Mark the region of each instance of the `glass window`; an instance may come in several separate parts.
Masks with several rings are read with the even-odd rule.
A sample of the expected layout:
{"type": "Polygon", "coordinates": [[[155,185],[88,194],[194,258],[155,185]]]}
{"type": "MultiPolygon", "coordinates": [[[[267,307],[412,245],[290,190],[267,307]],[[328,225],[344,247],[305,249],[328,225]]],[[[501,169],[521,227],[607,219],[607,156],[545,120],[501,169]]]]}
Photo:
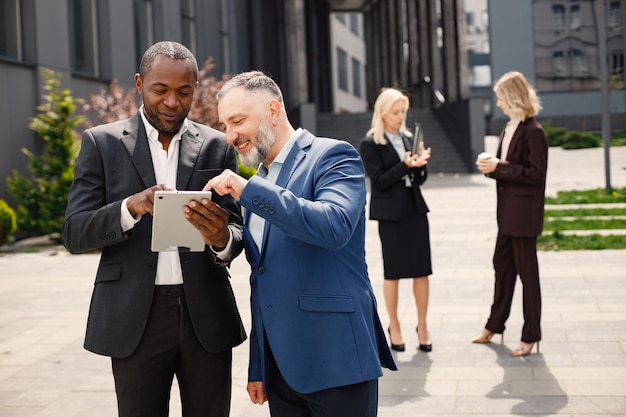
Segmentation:
{"type": "Polygon", "coordinates": [[[572,76],[583,76],[588,75],[588,70],[587,59],[582,50],[574,49],[570,49],[568,52],[568,56],[570,60],[572,69],[572,76]]]}
{"type": "Polygon", "coordinates": [[[341,23],[345,24],[345,14],[343,13],[336,13],[335,15],[338,21],[339,20],[341,23]]]}
{"type": "Polygon", "coordinates": [[[556,76],[567,76],[568,74],[567,64],[564,55],[563,51],[553,51],[553,64],[554,72],[556,76]]]}
{"type": "Polygon", "coordinates": [[[620,28],[620,2],[616,1],[611,1],[609,7],[609,27],[614,30],[616,30],[620,28]]]}
{"type": "Polygon", "coordinates": [[[624,74],[624,53],[621,51],[612,51],[610,58],[610,63],[611,67],[610,68],[611,74],[624,74]]]}
{"type": "Polygon", "coordinates": [[[489,17],[488,10],[485,10],[481,11],[481,23],[484,27],[488,27],[489,23],[489,17]]]}
{"type": "Polygon", "coordinates": [[[21,19],[20,0],[0,0],[0,56],[11,58],[20,61],[22,60],[22,48],[21,27],[20,25],[21,19]]]}
{"type": "Polygon", "coordinates": [[[96,0],[72,0],[72,6],[73,28],[74,29],[73,40],[73,70],[76,72],[96,76],[100,76],[99,63],[98,24],[96,4],[96,0]]]}
{"type": "Polygon", "coordinates": [[[362,97],[361,86],[361,65],[360,61],[355,58],[352,58],[352,73],[353,89],[353,93],[355,97],[362,97]]]}
{"type": "Polygon", "coordinates": [[[341,48],[337,48],[338,77],[338,87],[342,90],[348,92],[348,78],[347,57],[347,53],[343,50],[341,48]]]}
{"type": "Polygon", "coordinates": [[[350,29],[355,35],[359,36],[358,13],[350,13],[350,29]]]}
{"type": "Polygon", "coordinates": [[[552,6],[554,18],[554,29],[556,33],[562,33],[565,29],[565,7],[561,5],[554,5],[552,6]]]}
{"type": "Polygon", "coordinates": [[[142,57],[147,48],[154,43],[153,18],[152,0],[134,0],[135,26],[135,46],[137,61],[137,67],[138,67],[142,57]]]}
{"type": "Polygon", "coordinates": [[[196,13],[195,0],[182,0],[181,5],[182,38],[183,44],[188,47],[191,52],[195,54],[197,53],[196,40],[196,13]]]}
{"type": "Polygon", "coordinates": [[[580,29],[581,24],[580,13],[580,6],[578,5],[572,5],[570,11],[570,29],[574,31],[580,29]]]}

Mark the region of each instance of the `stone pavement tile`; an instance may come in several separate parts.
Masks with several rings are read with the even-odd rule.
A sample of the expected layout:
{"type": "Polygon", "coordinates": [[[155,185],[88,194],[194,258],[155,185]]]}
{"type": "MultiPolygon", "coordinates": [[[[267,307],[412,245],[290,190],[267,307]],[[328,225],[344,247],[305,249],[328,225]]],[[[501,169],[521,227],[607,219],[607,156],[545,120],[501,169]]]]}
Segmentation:
{"type": "Polygon", "coordinates": [[[567,381],[565,384],[567,388],[567,394],[570,396],[602,396],[617,397],[621,396],[626,397],[626,379],[622,379],[619,381],[607,381],[599,378],[597,379],[590,379],[586,381],[567,381]]]}
{"type": "Polygon", "coordinates": [[[2,417],[25,417],[40,416],[42,412],[46,412],[46,407],[12,407],[8,406],[2,408],[2,417]]]}
{"type": "Polygon", "coordinates": [[[415,416],[417,412],[426,415],[453,414],[455,410],[456,397],[454,395],[448,396],[432,396],[425,391],[420,397],[408,397],[400,395],[385,395],[380,397],[379,402],[379,416],[415,416]]]}
{"type": "Polygon", "coordinates": [[[549,415],[561,413],[563,409],[568,403],[568,398],[564,396],[549,397],[519,396],[506,392],[499,392],[497,386],[493,393],[489,397],[481,396],[456,396],[456,403],[455,412],[461,415],[479,415],[490,416],[494,414],[501,415],[549,415]]]}
{"type": "Polygon", "coordinates": [[[490,398],[498,396],[503,396],[507,394],[514,397],[523,396],[561,396],[565,395],[565,391],[556,380],[545,380],[539,381],[531,379],[524,379],[520,380],[512,379],[505,379],[494,385],[493,381],[475,381],[467,380],[459,383],[457,395],[466,396],[484,396],[490,398]]]}
{"type": "Polygon", "coordinates": [[[116,399],[114,392],[86,391],[72,391],[64,397],[60,398],[56,401],[51,403],[43,410],[37,414],[31,414],[31,416],[44,417],[112,417],[117,415],[116,399]]]}

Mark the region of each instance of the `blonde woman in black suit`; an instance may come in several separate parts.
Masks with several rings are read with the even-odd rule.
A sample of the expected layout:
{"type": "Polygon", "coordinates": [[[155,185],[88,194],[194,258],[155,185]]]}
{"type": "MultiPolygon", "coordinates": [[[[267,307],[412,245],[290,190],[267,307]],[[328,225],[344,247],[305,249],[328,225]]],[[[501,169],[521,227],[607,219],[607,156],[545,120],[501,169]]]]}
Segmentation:
{"type": "Polygon", "coordinates": [[[496,157],[476,160],[476,166],[485,175],[496,180],[497,192],[497,212],[498,232],[493,260],[495,275],[494,297],[489,319],[480,334],[473,339],[473,343],[488,343],[495,334],[503,334],[510,311],[516,280],[519,274],[523,287],[523,308],[524,320],[519,347],[511,352],[511,356],[525,356],[531,353],[536,343],[538,353],[541,336],[541,296],[537,255],[537,238],[542,232],[543,227],[548,148],[546,136],[542,127],[534,118],[542,108],[536,92],[521,73],[513,71],[505,74],[493,86],[497,97],[497,105],[510,119],[501,135],[496,157]]]}
{"type": "Polygon", "coordinates": [[[429,210],[419,188],[427,179],[427,165],[431,152],[430,148],[425,149],[422,142],[418,154],[412,154],[412,134],[407,130],[405,121],[409,103],[408,97],[397,89],[385,88],[379,95],[375,103],[371,126],[360,146],[360,151],[371,186],[371,193],[369,219],[378,220],[384,267],[384,296],[390,321],[388,330],[392,350],[405,351],[397,310],[398,305],[399,279],[411,278],[413,282],[413,292],[418,313],[417,332],[420,350],[427,352],[433,350],[427,323],[427,313],[429,294],[429,277],[432,273],[429,233],[427,214],[429,210]]]}

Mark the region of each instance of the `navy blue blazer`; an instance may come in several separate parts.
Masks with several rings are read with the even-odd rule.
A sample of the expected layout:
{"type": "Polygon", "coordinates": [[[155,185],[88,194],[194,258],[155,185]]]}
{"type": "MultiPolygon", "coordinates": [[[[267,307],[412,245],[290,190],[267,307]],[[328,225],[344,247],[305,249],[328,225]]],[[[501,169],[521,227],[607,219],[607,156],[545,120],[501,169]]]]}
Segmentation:
{"type": "Polygon", "coordinates": [[[396,370],[377,312],[377,304],[370,282],[365,259],[365,205],[366,191],[363,165],[357,151],[347,142],[325,138],[318,138],[305,130],[298,136],[274,184],[257,176],[251,177],[240,198],[240,203],[246,210],[246,221],[251,211],[266,219],[261,253],[245,227],[244,240],[247,259],[251,266],[251,303],[253,327],[250,338],[249,381],[266,381],[266,342],[270,345],[277,364],[287,383],[296,391],[304,393],[371,380],[382,376],[381,366],[396,370]]]}
{"type": "MultiPolygon", "coordinates": [[[[104,355],[121,358],[131,355],[139,343],[149,315],[154,289],[158,253],[150,251],[152,216],[144,215],[134,228],[123,234],[120,223],[120,207],[123,199],[155,185],[156,181],[146,133],[140,114],[136,114],[129,119],[95,127],[84,132],[73,183],[70,189],[63,230],[63,244],[73,254],[101,249],[102,253],[96,275],[90,307],[84,346],[87,350],[104,355]]],[[[243,342],[246,337],[229,280],[229,275],[225,268],[214,263],[208,247],[202,252],[180,252],[186,301],[193,326],[202,346],[209,352],[225,351],[243,342]]],[[[176,188],[180,190],[201,190],[208,180],[226,169],[237,170],[237,164],[233,148],[228,146],[221,132],[189,121],[189,129],[181,138],[176,188]]],[[[243,250],[241,209],[231,196],[214,196],[214,201],[229,212],[229,226],[233,234],[233,258],[243,250]]]]}

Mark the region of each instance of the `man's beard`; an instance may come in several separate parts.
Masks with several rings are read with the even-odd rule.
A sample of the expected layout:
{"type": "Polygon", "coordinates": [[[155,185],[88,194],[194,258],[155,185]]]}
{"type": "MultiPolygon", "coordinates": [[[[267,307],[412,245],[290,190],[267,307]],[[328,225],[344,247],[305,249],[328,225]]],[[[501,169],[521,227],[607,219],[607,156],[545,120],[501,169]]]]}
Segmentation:
{"type": "Polygon", "coordinates": [[[150,123],[158,132],[165,133],[176,133],[179,131],[183,121],[186,116],[186,113],[176,124],[169,126],[162,123],[157,114],[157,113],[149,109],[144,106],[144,114],[150,123]]]}
{"type": "Polygon", "coordinates": [[[248,152],[244,154],[239,154],[241,162],[248,167],[257,168],[261,162],[265,160],[269,152],[275,141],[275,136],[268,121],[265,118],[260,124],[256,136],[256,141],[248,152]]]}

